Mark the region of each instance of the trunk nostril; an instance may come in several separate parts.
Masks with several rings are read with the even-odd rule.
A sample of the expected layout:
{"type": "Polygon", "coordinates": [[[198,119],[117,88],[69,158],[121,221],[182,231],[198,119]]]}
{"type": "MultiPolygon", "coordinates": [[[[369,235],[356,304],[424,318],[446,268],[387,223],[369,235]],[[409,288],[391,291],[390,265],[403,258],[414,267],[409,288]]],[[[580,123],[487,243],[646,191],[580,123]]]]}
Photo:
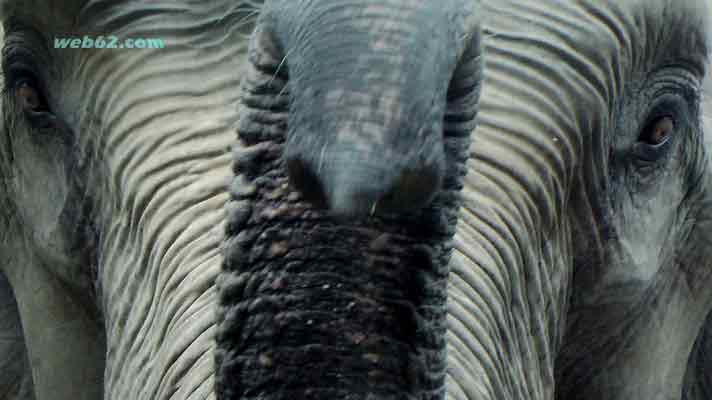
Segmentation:
{"type": "Polygon", "coordinates": [[[428,205],[441,188],[445,167],[437,163],[407,168],[400,168],[384,163],[373,165],[367,165],[344,161],[348,157],[332,159],[317,171],[309,161],[298,156],[288,158],[287,163],[288,174],[292,186],[301,193],[304,198],[318,208],[327,209],[332,216],[344,220],[364,218],[374,214],[391,213],[401,213],[419,209],[428,205]]]}
{"type": "Polygon", "coordinates": [[[433,165],[414,169],[402,171],[391,187],[382,198],[379,202],[378,209],[387,212],[400,212],[420,209],[428,205],[433,199],[441,187],[444,173],[443,168],[437,165],[433,165]]]}

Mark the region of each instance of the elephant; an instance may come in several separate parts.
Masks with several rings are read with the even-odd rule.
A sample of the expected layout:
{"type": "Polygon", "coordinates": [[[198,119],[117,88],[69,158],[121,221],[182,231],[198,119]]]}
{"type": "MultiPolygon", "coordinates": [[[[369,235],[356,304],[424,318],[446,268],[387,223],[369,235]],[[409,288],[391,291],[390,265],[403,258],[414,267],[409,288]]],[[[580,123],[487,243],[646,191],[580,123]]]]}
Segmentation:
{"type": "MultiPolygon", "coordinates": [[[[699,399],[708,398],[712,309],[712,217],[709,118],[703,116],[702,82],[712,48],[710,8],[705,0],[516,0],[388,0],[302,0],[232,1],[27,0],[0,2],[4,30],[2,130],[0,152],[3,204],[2,269],[16,302],[5,303],[19,315],[36,399],[528,399],[699,399]],[[52,49],[51,38],[71,33],[166,38],[166,49],[52,49]]],[[[20,362],[7,369],[19,374],[27,368],[20,362]]]]}

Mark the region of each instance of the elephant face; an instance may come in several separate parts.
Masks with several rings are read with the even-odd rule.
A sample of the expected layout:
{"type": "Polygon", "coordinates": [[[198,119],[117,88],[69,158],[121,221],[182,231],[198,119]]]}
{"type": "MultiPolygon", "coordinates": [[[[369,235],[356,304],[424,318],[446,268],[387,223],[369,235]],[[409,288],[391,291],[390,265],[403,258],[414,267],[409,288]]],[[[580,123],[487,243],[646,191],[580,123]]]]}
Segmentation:
{"type": "Polygon", "coordinates": [[[557,1],[377,1],[274,0],[265,5],[252,38],[247,69],[242,70],[244,21],[255,14],[252,2],[22,1],[1,3],[5,31],[2,170],[9,232],[1,245],[2,265],[17,299],[38,398],[294,398],[451,398],[517,399],[680,398],[684,374],[699,376],[704,320],[712,305],[711,259],[709,130],[700,110],[700,87],[709,51],[709,8],[703,0],[557,1]],[[123,37],[163,37],[164,50],[54,49],[52,38],[67,34],[108,33],[123,37]],[[240,116],[227,212],[221,276],[217,279],[226,182],[236,109],[240,116]],[[96,275],[99,316],[93,315],[79,290],[96,275]]]}

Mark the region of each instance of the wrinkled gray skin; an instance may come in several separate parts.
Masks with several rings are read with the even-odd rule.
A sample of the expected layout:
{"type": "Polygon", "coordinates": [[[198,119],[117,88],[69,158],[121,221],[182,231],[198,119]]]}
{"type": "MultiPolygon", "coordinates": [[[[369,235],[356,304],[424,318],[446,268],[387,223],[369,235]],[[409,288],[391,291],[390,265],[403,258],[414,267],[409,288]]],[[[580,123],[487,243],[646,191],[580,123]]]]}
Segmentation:
{"type": "Polygon", "coordinates": [[[238,89],[250,28],[244,20],[255,12],[250,2],[220,1],[203,2],[177,1],[17,1],[0,1],[4,34],[2,120],[0,163],[2,174],[2,228],[0,234],[0,267],[15,295],[17,308],[5,285],[0,288],[0,309],[3,313],[3,332],[16,346],[1,344],[0,397],[15,398],[6,391],[21,391],[16,397],[25,398],[27,371],[18,352],[17,317],[21,320],[36,399],[138,399],[214,399],[215,280],[221,265],[219,247],[223,234],[224,207],[230,176],[230,146],[234,143],[238,89]],[[53,37],[78,36],[133,38],[162,38],[165,49],[53,49],[53,37]],[[43,97],[44,105],[36,108],[28,90],[43,97]]]}
{"type": "MultiPolygon", "coordinates": [[[[38,399],[110,399],[266,398],[381,398],[530,399],[649,399],[709,399],[712,322],[704,323],[712,305],[712,221],[709,119],[701,119],[699,91],[707,57],[710,8],[701,0],[492,1],[475,10],[472,2],[277,0],[269,3],[257,27],[246,81],[239,92],[239,2],[188,7],[181,2],[78,2],[56,6],[27,1],[3,8],[4,19],[14,16],[48,36],[81,28],[134,36],[166,35],[173,43],[166,51],[55,51],[36,47],[6,23],[7,42],[35,49],[17,59],[36,59],[51,111],[63,122],[44,132],[31,128],[11,89],[4,94],[3,160],[7,200],[2,267],[16,295],[38,399]],[[224,149],[232,142],[237,109],[241,115],[222,272],[215,291],[225,182],[229,173],[224,149]],[[645,143],[652,122],[663,115],[675,119],[670,141],[656,149],[645,143]],[[477,125],[464,170],[460,151],[467,140],[478,93],[477,125]],[[217,371],[212,369],[215,330],[217,371]],[[460,206],[456,233],[452,211],[460,206]],[[463,184],[461,204],[452,199],[463,184]],[[52,19],[29,12],[40,8],[52,19]]],[[[7,370],[23,371],[20,361],[7,370]]]]}
{"type": "MultiPolygon", "coordinates": [[[[483,64],[481,95],[462,197],[461,212],[449,274],[447,378],[443,382],[437,344],[419,341],[423,334],[440,335],[438,309],[419,307],[441,294],[437,278],[411,278],[442,267],[435,257],[430,267],[407,248],[415,233],[404,228],[406,245],[389,253],[377,245],[397,234],[371,234],[370,229],[384,230],[380,213],[407,211],[421,218],[423,232],[430,228],[427,221],[444,207],[437,192],[440,182],[457,182],[456,168],[448,169],[450,154],[442,143],[453,139],[447,124],[436,124],[455,107],[447,101],[461,78],[453,60],[469,37],[452,12],[464,3],[405,1],[273,1],[268,3],[252,41],[252,72],[248,72],[239,131],[245,150],[238,153],[232,225],[238,229],[228,238],[218,341],[219,389],[230,399],[254,396],[271,399],[296,397],[327,398],[424,398],[437,397],[445,381],[449,397],[461,399],[665,399],[708,398],[710,359],[704,325],[712,306],[712,178],[709,139],[701,125],[700,91],[710,49],[710,5],[701,0],[484,1],[481,7],[483,64]],[[285,179],[279,168],[286,168],[290,181],[310,201],[342,217],[374,216],[353,230],[333,228],[330,234],[313,234],[308,221],[289,215],[278,187],[285,179]],[[391,285],[392,275],[378,276],[369,263],[359,264],[359,256],[383,255],[409,254],[413,269],[385,261],[381,271],[397,270],[401,286],[391,285]],[[405,324],[400,332],[373,309],[389,310],[405,324]],[[261,168],[283,149],[284,164],[261,168]],[[411,313],[398,313],[394,303],[412,305],[411,313]],[[408,184],[411,176],[424,177],[416,188],[408,184]],[[361,275],[371,275],[370,286],[357,283],[361,275]],[[349,288],[347,294],[334,293],[333,286],[349,288]],[[239,191],[239,182],[252,185],[250,191],[239,191]],[[273,186],[259,178],[266,176],[277,181],[273,186]],[[355,310],[342,307],[351,297],[355,310]],[[406,208],[432,204],[419,212],[406,208]],[[432,355],[433,364],[419,362],[432,355]]],[[[423,245],[434,254],[449,244],[446,234],[423,245]]]]}

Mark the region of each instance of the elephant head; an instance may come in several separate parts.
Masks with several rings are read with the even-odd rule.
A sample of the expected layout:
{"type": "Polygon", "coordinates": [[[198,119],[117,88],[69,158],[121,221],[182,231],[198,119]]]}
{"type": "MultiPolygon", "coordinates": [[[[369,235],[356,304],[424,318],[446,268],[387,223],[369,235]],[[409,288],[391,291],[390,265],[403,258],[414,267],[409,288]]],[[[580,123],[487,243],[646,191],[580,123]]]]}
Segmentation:
{"type": "Polygon", "coordinates": [[[700,110],[701,84],[710,50],[708,7],[704,0],[468,1],[272,0],[264,6],[247,51],[243,37],[256,10],[246,2],[35,0],[1,2],[5,40],[2,58],[4,84],[1,158],[3,213],[2,267],[17,297],[37,398],[122,399],[354,398],[565,399],[679,398],[704,379],[705,319],[712,307],[712,224],[710,155],[700,110]],[[164,38],[165,50],[55,49],[53,37],[82,34],[164,38]],[[233,150],[234,180],[226,192],[234,124],[240,141],[233,150]],[[226,230],[222,259],[217,249],[226,230]],[[228,198],[226,222],[221,207],[228,198]]]}
{"type": "Polygon", "coordinates": [[[256,4],[248,1],[211,1],[200,4],[189,1],[0,1],[4,37],[2,55],[2,127],[0,160],[3,228],[0,245],[1,267],[14,291],[26,341],[36,399],[213,399],[213,372],[215,277],[219,271],[224,209],[230,177],[230,146],[234,141],[239,81],[256,4]],[[163,48],[123,49],[111,43],[152,39],[163,40],[163,48]],[[86,35],[96,46],[57,46],[58,40],[83,40],[86,35]]]}
{"type": "Polygon", "coordinates": [[[712,172],[700,108],[701,83],[710,52],[708,4],[701,0],[483,1],[477,16],[482,22],[482,73],[467,60],[476,60],[469,20],[450,13],[457,7],[466,11],[480,2],[303,1],[269,1],[252,38],[249,69],[243,87],[242,109],[225,255],[218,340],[218,393],[225,398],[442,398],[445,371],[449,397],[461,399],[680,399],[694,344],[712,307],[712,172]],[[442,279],[448,267],[453,202],[463,164],[467,167],[449,274],[447,333],[442,324],[445,305],[442,279]],[[446,143],[470,132],[476,123],[466,165],[446,143]],[[448,358],[435,355],[446,338],[448,358]],[[480,103],[474,100],[481,81],[480,103]]]}

